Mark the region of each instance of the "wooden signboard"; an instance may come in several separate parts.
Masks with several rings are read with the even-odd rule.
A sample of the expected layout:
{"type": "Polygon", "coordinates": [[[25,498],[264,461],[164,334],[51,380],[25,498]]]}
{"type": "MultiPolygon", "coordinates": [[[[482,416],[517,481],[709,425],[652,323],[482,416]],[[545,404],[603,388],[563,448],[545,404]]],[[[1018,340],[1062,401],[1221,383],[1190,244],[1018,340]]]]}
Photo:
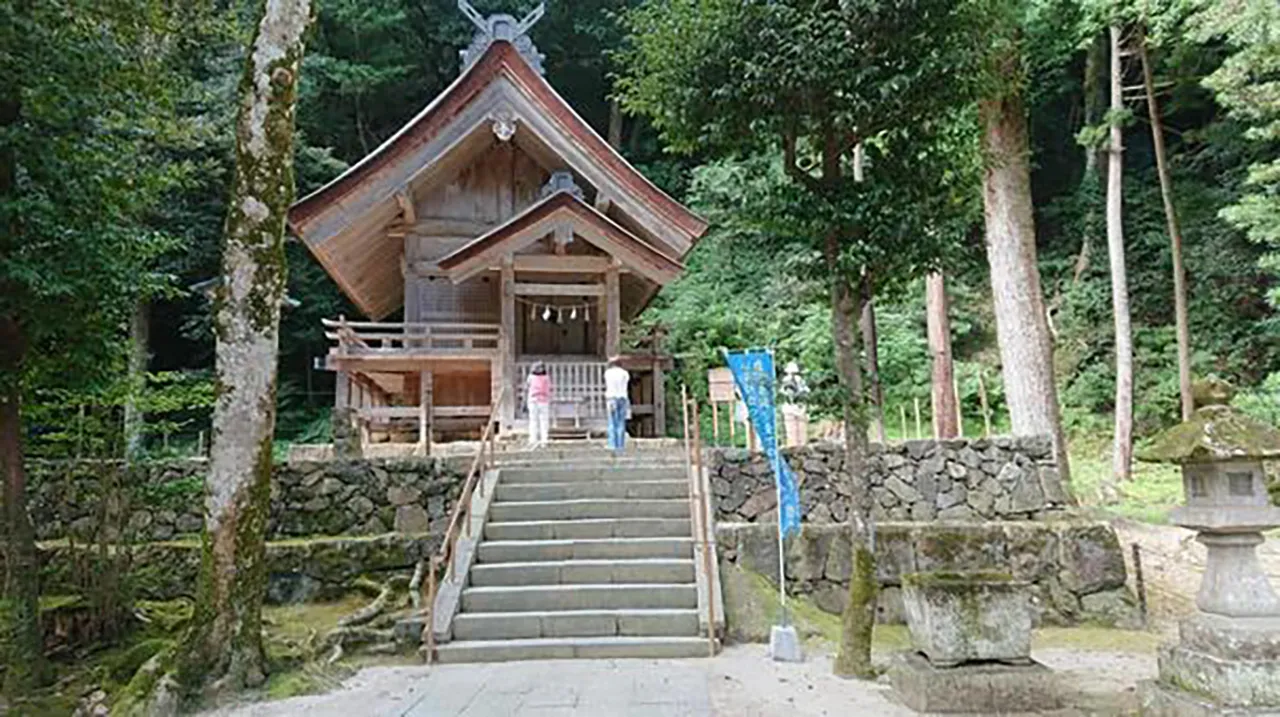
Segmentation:
{"type": "Polygon", "coordinates": [[[715,368],[708,371],[709,396],[712,409],[713,433],[713,441],[717,446],[719,442],[719,410],[720,404],[727,404],[728,408],[730,440],[733,441],[735,430],[735,422],[733,410],[736,400],[736,392],[732,372],[727,368],[715,368]]]}
{"type": "Polygon", "coordinates": [[[710,402],[715,403],[729,403],[735,401],[735,388],[732,374],[729,368],[717,368],[708,370],[708,380],[710,392],[710,402]]]}

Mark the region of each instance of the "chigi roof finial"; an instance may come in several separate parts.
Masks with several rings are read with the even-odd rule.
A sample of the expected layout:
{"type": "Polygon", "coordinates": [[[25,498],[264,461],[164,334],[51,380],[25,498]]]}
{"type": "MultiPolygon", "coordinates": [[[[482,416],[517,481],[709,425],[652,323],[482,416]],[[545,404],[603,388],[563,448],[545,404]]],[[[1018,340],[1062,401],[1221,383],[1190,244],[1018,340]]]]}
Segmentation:
{"type": "Polygon", "coordinates": [[[496,40],[504,40],[512,43],[529,64],[540,74],[544,74],[543,64],[544,56],[536,48],[527,33],[545,13],[545,1],[541,3],[518,22],[514,16],[507,14],[495,14],[485,18],[466,0],[458,0],[458,8],[478,29],[470,45],[460,52],[462,63],[461,70],[464,72],[481,57],[487,48],[496,40]]]}

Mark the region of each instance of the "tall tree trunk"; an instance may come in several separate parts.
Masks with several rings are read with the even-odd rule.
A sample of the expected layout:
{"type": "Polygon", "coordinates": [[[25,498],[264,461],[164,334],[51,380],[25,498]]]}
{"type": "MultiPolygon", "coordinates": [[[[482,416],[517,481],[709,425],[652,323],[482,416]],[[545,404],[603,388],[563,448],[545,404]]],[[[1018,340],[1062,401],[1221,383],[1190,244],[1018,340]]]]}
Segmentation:
{"type": "Polygon", "coordinates": [[[864,271],[859,291],[862,304],[860,319],[860,327],[866,359],[867,378],[869,383],[869,390],[873,414],[871,418],[877,441],[883,445],[886,441],[883,401],[883,391],[879,373],[877,324],[873,300],[874,290],[870,274],[864,271]]]}
{"type": "Polygon", "coordinates": [[[866,482],[867,430],[866,407],[859,358],[857,321],[862,312],[862,296],[839,265],[839,239],[833,234],[826,239],[825,255],[831,282],[832,326],[836,368],[841,391],[845,437],[845,462],[853,502],[850,517],[852,564],[848,603],[843,613],[841,639],[834,667],[835,675],[870,679],[876,675],[870,659],[878,591],[873,550],[873,529],[870,512],[871,492],[866,482]]]}
{"type": "MultiPolygon", "coordinates": [[[[1112,475],[1115,480],[1128,480],[1131,476],[1133,416],[1133,355],[1122,218],[1123,131],[1118,122],[1113,119],[1110,129],[1110,140],[1107,183],[1107,234],[1111,276],[1115,338],[1115,359],[1116,379],[1114,417],[1114,437],[1112,475]]],[[[1123,111],[1120,27],[1112,26],[1110,30],[1110,61],[1111,99],[1110,106],[1113,118],[1123,111]]]]}
{"type": "MultiPolygon", "coordinates": [[[[987,157],[983,183],[986,241],[1004,383],[1013,434],[1051,436],[1064,489],[1069,486],[1069,462],[1054,377],[1052,349],[1037,263],[1030,183],[1028,128],[1025,106],[1019,90],[1009,89],[980,101],[984,151],[987,157]]],[[[1021,74],[1021,63],[1016,42],[995,60],[998,73],[1012,86],[1021,74]]]]}
{"type": "Polygon", "coordinates": [[[146,375],[149,359],[149,305],[145,299],[139,299],[130,320],[130,339],[128,363],[128,392],[125,400],[123,421],[125,444],[125,456],[127,460],[134,461],[140,459],[144,446],[144,416],[138,405],[140,398],[146,387],[146,375]]]}
{"type": "Polygon", "coordinates": [[[623,116],[620,104],[616,98],[609,101],[609,123],[607,131],[607,140],[610,146],[617,151],[621,152],[622,145],[623,125],[623,116]]]}
{"type": "Polygon", "coordinates": [[[13,317],[0,315],[0,469],[4,482],[4,524],[6,564],[4,590],[9,606],[4,631],[6,673],[3,687],[6,695],[20,695],[46,682],[49,674],[43,652],[43,642],[39,613],[39,571],[34,530],[27,511],[21,416],[21,376],[26,347],[21,327],[13,317]]]}
{"type": "Polygon", "coordinates": [[[224,233],[223,274],[215,315],[217,390],[206,492],[203,555],[192,627],[183,643],[178,679],[186,687],[203,687],[214,693],[262,684],[266,674],[261,634],[261,608],[265,590],[265,536],[269,506],[280,306],[285,287],[284,231],[287,211],[295,192],[292,161],[296,94],[305,30],[311,18],[311,0],[268,0],[252,44],[240,88],[241,99],[236,129],[236,169],[224,233]]]}
{"type": "Polygon", "coordinates": [[[953,389],[954,374],[947,300],[944,275],[939,271],[926,276],[926,313],[927,335],[931,361],[932,418],[935,438],[942,439],[955,438],[958,434],[958,426],[955,393],[953,389]]]}
{"type": "Polygon", "coordinates": [[[1188,321],[1185,272],[1182,256],[1182,239],[1172,194],[1172,188],[1163,134],[1162,120],[1155,92],[1153,74],[1144,35],[1138,38],[1137,44],[1142,66],[1158,175],[1171,245],[1171,253],[1173,268],[1175,321],[1178,359],[1181,414],[1184,421],[1189,420],[1194,412],[1194,403],[1192,391],[1189,326],[1188,321]]]}

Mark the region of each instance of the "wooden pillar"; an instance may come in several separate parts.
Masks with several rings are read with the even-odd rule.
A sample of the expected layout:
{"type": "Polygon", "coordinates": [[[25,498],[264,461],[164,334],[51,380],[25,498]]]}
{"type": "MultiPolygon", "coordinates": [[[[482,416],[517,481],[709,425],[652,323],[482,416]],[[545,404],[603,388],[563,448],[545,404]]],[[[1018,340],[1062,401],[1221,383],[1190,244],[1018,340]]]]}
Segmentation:
{"type": "Polygon", "coordinates": [[[422,456],[427,456],[431,455],[431,446],[433,438],[433,373],[429,371],[421,371],[419,381],[419,442],[422,456]]]}
{"type": "Polygon", "coordinates": [[[606,331],[605,352],[607,358],[619,355],[620,349],[620,264],[615,260],[606,271],[605,277],[606,331]]]}
{"type": "Polygon", "coordinates": [[[655,360],[653,371],[653,396],[654,418],[654,429],[655,437],[660,438],[666,437],[665,394],[664,372],[660,361],[655,360]]]}
{"type": "Polygon", "coordinates": [[[516,312],[514,258],[508,253],[503,259],[501,269],[501,324],[502,336],[499,343],[499,369],[500,383],[494,400],[500,395],[503,387],[507,388],[507,399],[500,409],[500,427],[503,432],[509,432],[514,424],[516,400],[515,391],[519,389],[514,384],[515,380],[516,334],[516,312]]]}

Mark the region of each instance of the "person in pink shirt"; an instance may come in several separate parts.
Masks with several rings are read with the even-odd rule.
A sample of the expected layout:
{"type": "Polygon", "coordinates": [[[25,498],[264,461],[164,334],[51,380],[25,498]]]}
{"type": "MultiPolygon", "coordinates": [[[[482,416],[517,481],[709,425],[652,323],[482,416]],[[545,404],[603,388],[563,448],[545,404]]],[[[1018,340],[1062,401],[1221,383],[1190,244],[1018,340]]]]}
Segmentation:
{"type": "Polygon", "coordinates": [[[529,417],[529,439],[531,448],[545,447],[549,442],[550,408],[552,389],[551,381],[544,364],[539,362],[533,366],[526,382],[527,401],[529,417]]]}

